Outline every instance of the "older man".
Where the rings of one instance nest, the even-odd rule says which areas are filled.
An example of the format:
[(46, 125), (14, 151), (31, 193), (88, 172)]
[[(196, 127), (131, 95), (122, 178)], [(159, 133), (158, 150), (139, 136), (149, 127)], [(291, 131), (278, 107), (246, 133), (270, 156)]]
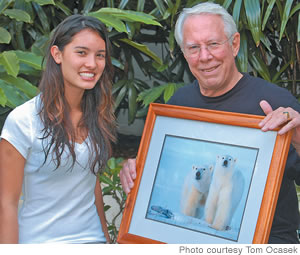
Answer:
[[(194, 82), (178, 90), (169, 101), (168, 104), (234, 112), (261, 115), (267, 116), (260, 124), (262, 130), (267, 131), (283, 125), (278, 134), (282, 134), (294, 128), (291, 148), (289, 154), (283, 179), (270, 235), (269, 243), (299, 243), (296, 231), (299, 224), (299, 213), (298, 202), (294, 183), (300, 184), (300, 110), (300, 106), (295, 98), (286, 90), (259, 78), (253, 77), (247, 74), (239, 72), (235, 64), (235, 58), (238, 53), (240, 45), (240, 35), (232, 18), (224, 8), (214, 3), (202, 3), (190, 8), (184, 9), (177, 20), (175, 31), (176, 40), (183, 52), (191, 71), (196, 78)], [(130, 158), (124, 166), (120, 174), (122, 184), (125, 192), (129, 193), (136, 175), (135, 160)]]

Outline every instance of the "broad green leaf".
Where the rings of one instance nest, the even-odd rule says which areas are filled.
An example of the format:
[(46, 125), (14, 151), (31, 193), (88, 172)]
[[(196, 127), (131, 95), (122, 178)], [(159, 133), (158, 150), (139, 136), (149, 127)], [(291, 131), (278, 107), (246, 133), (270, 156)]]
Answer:
[(13, 76), (15, 77), (18, 75), (19, 71), (19, 61), (15, 52), (11, 51), (6, 51), (1, 54), (0, 55), (0, 64), (4, 66), (5, 69), (8, 74)]
[(253, 38), (255, 42), (256, 46), (258, 46), (260, 42), (261, 28), (261, 13), (260, 4), (259, 0), (252, 0), (250, 1), (244, 1), (245, 9), (249, 27)]
[(61, 2), (60, 1), (56, 1), (55, 7), (59, 9), (65, 14), (68, 16), (70, 16), (72, 13), (72, 11), (65, 5)]
[(49, 36), (47, 35), (41, 35), (43, 36), (38, 36), (35, 40), (35, 41), (31, 47), (31, 52), (38, 56), (44, 56), (48, 45), (49, 40)]
[(165, 85), (161, 85), (161, 86), (154, 87), (151, 89), (146, 90), (140, 93), (137, 100), (140, 101), (142, 101), (144, 106), (148, 106), (149, 104), (153, 102), (161, 96), (166, 86)]
[(243, 31), (241, 34), (240, 47), (239, 52), (237, 56), (237, 58), (239, 65), (239, 71), (243, 72), (247, 72), (248, 70), (248, 49), (246, 33)]
[(277, 81), (280, 76), (289, 66), (293, 61), (294, 60), (291, 60), (285, 64), (276, 74), (272, 79), (272, 83), (277, 83), (275, 84), (279, 83)]
[(164, 101), (165, 103), (168, 102), (168, 101), (173, 95), (175, 91), (175, 85), (174, 83), (171, 83), (167, 84), (167, 85), (164, 92)]
[(291, 9), (292, 3), (293, 5), (293, 0), (286, 0), (286, 4), (284, 8), (282, 20), (281, 24), (279, 40), (281, 40), (284, 32), (285, 32), (285, 28), (287, 23), (289, 19)]
[(50, 5), (48, 4), (54, 5), (55, 5), (55, 4), (54, 0), (24, 0), (27, 2), (34, 2), (42, 6), (45, 5)]
[(114, 169), (116, 166), (116, 161), (114, 157), (110, 158), (107, 162), (107, 164), (110, 169)]
[(11, 36), (9, 32), (5, 29), (1, 27), (0, 28), (0, 43), (2, 43), (9, 44), (11, 40)]
[(234, 6), (233, 11), (233, 15), (232, 15), (235, 22), (237, 26), (238, 29), (239, 27), (240, 22), (239, 24), (239, 22), (241, 10), (242, 0), (236, 0)]
[(233, 0), (225, 0), (222, 6), (227, 10), (229, 7), (232, 1)]
[(175, 47), (175, 41), (174, 30), (171, 30), (168, 38), (169, 46), (170, 51), (173, 52)]
[(37, 95), (38, 91), (38, 88), (30, 83), (30, 82), (20, 77), (15, 77), (7, 75), (0, 78), (15, 87), (16, 87), (26, 94), (27, 96), (31, 98)]
[(0, 14), (2, 14), (5, 9), (9, 7), (9, 5), (14, 1), (12, 0), (1, 0), (0, 3)]
[(133, 84), (133, 82), (129, 82), (131, 83), (128, 83), (128, 123), (130, 124), (134, 121), (137, 109), (137, 93), (136, 89)]
[(126, 84), (127, 80), (123, 79), (121, 80), (120, 80), (117, 82), (113, 84), (112, 93), (113, 94), (114, 94)]
[(115, 8), (101, 8), (101, 9), (96, 12), (96, 13), (107, 14), (114, 16), (115, 18), (119, 18), (126, 21), (139, 22), (147, 24), (158, 25), (156, 26), (161, 26), (161, 24), (153, 19), (155, 19), (155, 17), (151, 15), (145, 13), (127, 10), (122, 10)]
[(252, 55), (249, 55), (250, 62), (252, 66), (262, 77), (264, 79), (270, 82), (271, 82), (271, 79), (270, 74), (268, 70), (268, 68), (261, 58), (259, 57), (255, 54), (250, 54)]
[(100, 178), (100, 181), (106, 184), (111, 185), (113, 186), (113, 182), (112, 181), (109, 177), (102, 175), (98, 178)]
[(119, 105), (125, 96), (127, 91), (127, 87), (125, 84), (125, 87), (124, 85), (118, 94), (115, 100), (115, 104), (114, 109), (117, 109)]
[[(104, 194), (110, 194), (110, 193), (113, 189), (113, 187), (109, 186), (102, 188), (103, 195)], [(107, 207), (105, 208), (108, 208), (108, 209), (105, 210), (104, 208), (104, 211), (108, 210), (110, 208)], [(100, 180), (101, 182), (101, 177)]]
[(24, 94), (22, 95), (19, 90), (15, 87), (7, 83), (3, 80), (0, 79), (0, 87), (4, 92), (5, 95), (7, 99), (6, 106), (10, 107), (11, 108), (15, 108), (15, 107), (24, 103), (30, 99), (30, 98), (24, 95)]
[(150, 57), (157, 62), (157, 63), (162, 64), (162, 60), (153, 52), (149, 49), (146, 45), (137, 43), (132, 41), (125, 38), (119, 40), (123, 42), (124, 42), (139, 50)]
[(262, 27), (262, 31), (264, 31), (266, 25), (270, 15), (273, 9), (274, 3), (275, 5), (276, 0), (271, 0), (269, 3), (264, 16)]
[(261, 41), (268, 50), (270, 52), (271, 52), (271, 48), (269, 47), (271, 47), (271, 43), (268, 37), (263, 33), (261, 33), (261, 37), (260, 39)]
[(15, 33), (14, 37), (16, 38), (17, 46), (16, 48), (21, 50), (25, 50), (26, 49), (25, 45), (25, 41), (23, 33), (24, 27), (24, 23), (22, 22), (15, 22), (15, 28), (14, 33)]
[(176, 0), (175, 4), (171, 11), (172, 15), (171, 19), (171, 23), (173, 26), (174, 27), (170, 30), (173, 31), (175, 30), (174, 23), (174, 19), (178, 12), (178, 10), (180, 6), (181, 0)]
[(15, 20), (28, 23), (32, 23), (32, 21), (30, 15), (26, 12), (22, 10), (18, 9), (7, 9), (2, 13), (6, 16), (10, 17), (12, 19), (17, 19)]
[(295, 6), (294, 7), (291, 11), (290, 13), (290, 17), (289, 18), (291, 18), (291, 16), (292, 16), (297, 12), (300, 10), (300, 3), (299, 3)]
[(50, 25), (48, 21), (48, 18), (43, 8), (39, 5), (35, 3), (34, 2), (33, 6), (36, 11), (37, 14), (39, 18), (40, 23), (41, 23), (44, 30), (44, 34), (50, 32)]
[(0, 105), (3, 107), (5, 107), (7, 102), (7, 99), (4, 92), (2, 88), (0, 88)]
[(144, 107), (146, 108), (142, 108), (138, 110), (136, 114), (136, 118), (142, 118), (146, 116), (147, 116), (148, 111), (148, 107)]
[(35, 69), (28, 65), (21, 62), (20, 61), (19, 68), (19, 74), (23, 74), (33, 77), (37, 77), (39, 79), (41, 75), (41, 71)]
[(20, 51), (14, 51), (20, 62), (24, 63), (36, 69), (37, 70), (42, 70), (42, 63), (43, 57), (30, 52)]
[(110, 26), (114, 28), (119, 32), (123, 32), (127, 33), (127, 30), (125, 24), (119, 19), (109, 14), (103, 13), (102, 13), (99, 11), (95, 12), (91, 12), (86, 15), (91, 16), (98, 18), (101, 21), (107, 26)]

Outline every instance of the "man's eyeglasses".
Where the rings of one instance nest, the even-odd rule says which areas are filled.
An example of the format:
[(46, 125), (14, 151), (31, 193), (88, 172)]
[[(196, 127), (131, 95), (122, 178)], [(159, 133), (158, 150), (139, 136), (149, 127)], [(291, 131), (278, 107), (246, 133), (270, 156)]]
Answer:
[(233, 36), (232, 34), (228, 39), (222, 42), (216, 42), (214, 41), (204, 46), (198, 45), (199, 44), (192, 45), (188, 45), (184, 46), (184, 54), (188, 57), (193, 58), (198, 57), (203, 47), (211, 54), (213, 55), (218, 53), (221, 48), (222, 50), (222, 46), (230, 40)]

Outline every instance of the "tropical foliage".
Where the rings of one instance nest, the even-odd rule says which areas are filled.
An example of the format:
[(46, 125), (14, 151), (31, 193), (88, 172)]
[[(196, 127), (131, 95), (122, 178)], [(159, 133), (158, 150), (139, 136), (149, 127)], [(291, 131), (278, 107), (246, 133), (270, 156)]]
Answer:
[[(122, 216), (122, 213), (124, 209), (126, 200), (126, 195), (121, 186), (120, 182), (119, 173), (122, 168), (123, 158), (116, 158), (112, 157), (108, 162), (105, 170), (99, 177), (102, 184), (102, 190), (104, 201), (108, 201), (111, 203), (106, 203), (104, 207), (105, 213), (106, 211), (107, 215), (109, 210), (110, 214), (106, 216), (108, 228), (112, 243), (115, 243), (117, 238), (120, 220)], [(114, 209), (111, 204), (114, 200)]]

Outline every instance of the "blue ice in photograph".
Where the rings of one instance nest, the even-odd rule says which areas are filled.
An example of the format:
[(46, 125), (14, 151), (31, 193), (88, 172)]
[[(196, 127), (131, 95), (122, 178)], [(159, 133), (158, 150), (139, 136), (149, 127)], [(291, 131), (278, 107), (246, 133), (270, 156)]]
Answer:
[[(237, 241), (245, 208), (258, 153), (258, 149), (241, 146), (187, 138), (166, 135), (151, 194), (146, 215), (146, 218), (164, 223), (173, 225), (187, 229), (235, 241)], [(235, 171), (239, 172), (243, 177), (244, 182), (235, 183), (235, 186), (239, 188), (239, 193), (231, 195), (239, 197), (236, 208), (228, 226), (225, 230), (216, 230), (204, 220), (204, 206), (198, 209), (196, 216), (188, 216), (183, 213), (181, 209), (181, 200), (186, 198), (182, 196), (185, 181), (188, 177), (193, 168), (205, 165), (216, 165), (216, 160), (218, 155), (228, 155), (236, 160), (235, 167)]]

